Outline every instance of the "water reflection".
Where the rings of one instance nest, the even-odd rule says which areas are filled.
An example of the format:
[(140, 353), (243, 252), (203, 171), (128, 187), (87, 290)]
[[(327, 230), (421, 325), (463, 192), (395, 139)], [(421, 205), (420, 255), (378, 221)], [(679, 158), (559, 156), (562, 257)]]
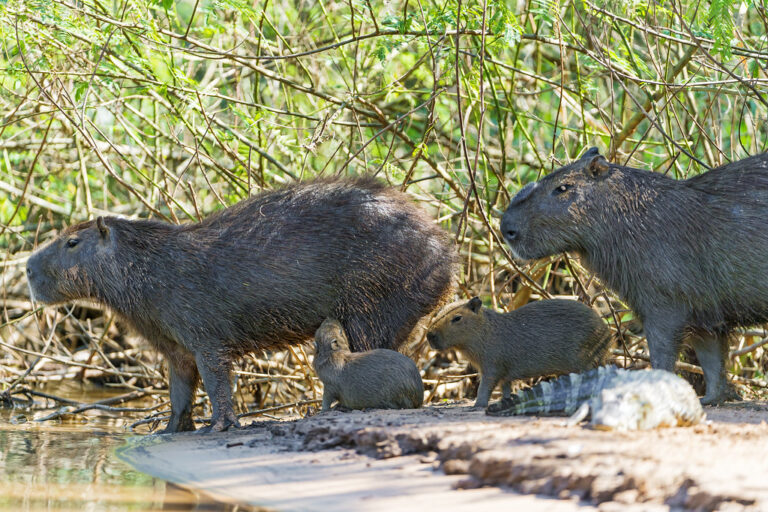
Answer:
[(252, 510), (247, 507), (238, 507), (216, 502), (132, 469), (114, 455), (115, 448), (123, 444), (127, 435), (109, 433), (92, 428), (63, 425), (48, 427), (32, 422), (12, 424), (10, 420), (22, 413), (17, 409), (0, 409), (0, 510), (27, 511), (75, 510), (90, 511), (217, 510), (229, 511)]

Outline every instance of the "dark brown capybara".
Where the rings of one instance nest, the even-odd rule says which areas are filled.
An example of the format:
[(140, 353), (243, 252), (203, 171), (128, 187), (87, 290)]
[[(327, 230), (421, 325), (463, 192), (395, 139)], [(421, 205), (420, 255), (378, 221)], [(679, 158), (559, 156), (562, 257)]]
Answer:
[(605, 364), (612, 338), (609, 328), (591, 308), (577, 301), (560, 299), (535, 301), (508, 313), (498, 313), (482, 306), (482, 302), (477, 296), (467, 301), (459, 301), (445, 306), (434, 319), (427, 334), (427, 339), (433, 349), (442, 350), (455, 347), (480, 371), (481, 378), (475, 407), (486, 407), (496, 385), (501, 381), (504, 398), (511, 398), (511, 381), (550, 375), (579, 372)]
[(410, 358), (394, 350), (378, 349), (354, 353), (350, 351), (349, 342), (340, 321), (332, 319), (326, 319), (317, 330), (315, 336), (315, 356), (313, 362), (314, 369), (324, 386), (322, 409), (327, 411), (336, 400), (341, 407), (349, 409), (363, 409), (372, 408), (395, 409), (420, 408), (423, 401), (423, 383), (417, 366)]
[(443, 303), (451, 293), (457, 257), (449, 237), (405, 195), (369, 177), (345, 180), (317, 180), (263, 193), (207, 217), (203, 222), (177, 225), (145, 220), (134, 221), (108, 217), (72, 226), (30, 257), (26, 268), (33, 299), (49, 305), (79, 299), (92, 299), (109, 307), (166, 356), (170, 370), (171, 417), (164, 432), (194, 430), (192, 409), (194, 392), (200, 375), (213, 407), (212, 422), (206, 430), (220, 431), (239, 424), (231, 402), (230, 371), (232, 360), (248, 352), (306, 342), (326, 317), (338, 318), (348, 335), (352, 349), (396, 348), (406, 341), (419, 320)]
[(512, 200), (502, 219), (500, 230), (517, 258), (533, 259), (571, 251), (627, 302), (643, 322), (653, 368), (674, 371), (682, 339), (689, 338), (705, 373), (706, 391), (703, 404), (716, 404), (739, 396), (727, 380), (725, 364), (728, 356), (728, 333), (735, 327), (768, 321), (768, 194), (768, 154), (757, 155), (725, 165), (685, 180), (676, 180), (658, 173), (608, 163), (593, 147), (582, 158), (525, 187)]

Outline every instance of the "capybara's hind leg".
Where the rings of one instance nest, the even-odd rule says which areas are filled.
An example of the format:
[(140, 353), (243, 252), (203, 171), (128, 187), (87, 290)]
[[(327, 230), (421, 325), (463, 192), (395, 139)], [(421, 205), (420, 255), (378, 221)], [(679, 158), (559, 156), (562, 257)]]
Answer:
[(221, 354), (206, 351), (196, 354), (197, 365), (206, 391), (211, 402), (212, 410), (211, 424), (199, 430), (201, 432), (214, 432), (225, 431), (232, 427), (241, 427), (234, 412), (231, 395), (230, 374), (231, 362)]
[(503, 382), (502, 387), (503, 398), (506, 399), (510, 399), (511, 397), (511, 382), (507, 380)]
[(353, 352), (357, 352), (379, 348), (395, 349), (395, 332), (386, 324), (386, 320), (380, 320), (372, 315), (351, 315), (339, 319), (348, 337), (350, 348)]
[(167, 357), (169, 368), (169, 376), (171, 411), (171, 416), (165, 429), (158, 433), (170, 433), (196, 430), (192, 416), (192, 409), (195, 391), (199, 378), (194, 356), (190, 353), (181, 349)]
[(736, 390), (727, 380), (725, 364), (728, 357), (728, 341), (727, 336), (707, 333), (692, 340), (694, 349), (700, 364), (703, 370), (706, 384), (706, 394), (701, 400), (702, 404), (707, 405), (719, 404), (728, 400), (740, 400), (741, 398)]

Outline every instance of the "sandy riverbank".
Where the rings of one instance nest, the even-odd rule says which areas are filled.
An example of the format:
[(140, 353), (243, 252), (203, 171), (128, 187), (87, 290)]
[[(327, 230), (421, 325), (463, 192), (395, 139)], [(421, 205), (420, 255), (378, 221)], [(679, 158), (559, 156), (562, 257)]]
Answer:
[(672, 508), (697, 508), (703, 510), (768, 510), (768, 403), (747, 402), (718, 408), (707, 408), (708, 423), (694, 427), (627, 433), (605, 432), (563, 425), (563, 418), (491, 418), (466, 403), (404, 411), (330, 412), (303, 419), (256, 422), (241, 431), (210, 435), (184, 434), (138, 438), (119, 452), (121, 457), (143, 472), (226, 499), (283, 511), (486, 510), (566, 511), (581, 510), (668, 510)]

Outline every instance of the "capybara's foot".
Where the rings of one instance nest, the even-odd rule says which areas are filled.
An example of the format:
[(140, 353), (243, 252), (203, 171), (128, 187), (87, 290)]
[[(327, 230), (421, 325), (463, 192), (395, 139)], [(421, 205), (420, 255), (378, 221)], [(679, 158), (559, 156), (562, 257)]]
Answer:
[(191, 415), (175, 416), (172, 414), (165, 428), (155, 433), (158, 434), (167, 434), (190, 431), (195, 431), (196, 429), (194, 422)]
[(742, 398), (737, 389), (729, 384), (724, 386), (712, 393), (710, 393), (708, 389), (704, 397), (700, 399), (701, 405), (718, 405), (730, 401), (741, 401)]
[(223, 416), (217, 418), (213, 418), (210, 424), (197, 430), (198, 433), (223, 432), (232, 429), (239, 429), (241, 426), (237, 418), (234, 414)]
[(511, 398), (502, 398), (502, 400), (492, 403), (486, 408), (486, 414), (491, 415), (499, 415), (497, 416), (512, 415), (511, 409), (513, 405), (513, 402)]

